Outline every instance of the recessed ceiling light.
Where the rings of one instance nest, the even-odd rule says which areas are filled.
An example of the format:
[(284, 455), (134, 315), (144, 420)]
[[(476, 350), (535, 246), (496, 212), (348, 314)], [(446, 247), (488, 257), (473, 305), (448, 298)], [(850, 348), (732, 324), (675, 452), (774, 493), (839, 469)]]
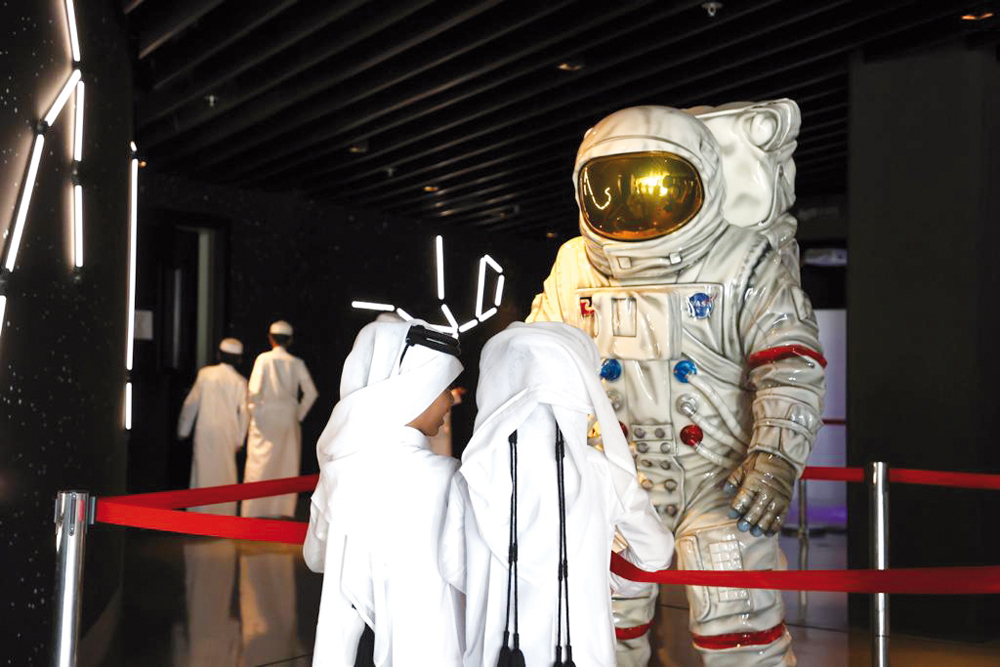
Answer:
[(550, 239), (554, 239), (557, 238), (558, 234), (557, 232), (551, 230), (546, 232), (546, 238)]
[(140, 160), (138, 165), (140, 168), (144, 168), (147, 166), (147, 162), (144, 160)]
[(353, 144), (348, 147), (348, 151), (353, 154), (362, 154), (367, 152), (369, 148), (368, 140), (362, 140)]
[(703, 2), (701, 6), (706, 12), (709, 18), (715, 18), (718, 13), (723, 7), (723, 3), (716, 1), (712, 1), (708, 2)]
[(426, 185), (422, 187), (424, 191), (429, 193), (433, 193), (439, 191), (439, 187), (435, 185)]
[(993, 17), (994, 13), (987, 11), (980, 14), (965, 14), (961, 16), (961, 19), (965, 21), (979, 21), (987, 19)]
[(584, 61), (581, 59), (576, 59), (574, 60), (568, 60), (561, 63), (557, 65), (557, 69), (564, 71), (577, 71), (583, 69), (585, 65)]

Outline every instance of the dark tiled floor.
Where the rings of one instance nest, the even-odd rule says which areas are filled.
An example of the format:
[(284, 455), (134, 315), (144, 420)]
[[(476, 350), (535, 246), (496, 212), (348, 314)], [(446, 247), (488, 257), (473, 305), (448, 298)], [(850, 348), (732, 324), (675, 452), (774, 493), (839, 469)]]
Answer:
[[(308, 666), (320, 596), (320, 577), (306, 570), (298, 547), (189, 537), (130, 530), (125, 539), (125, 585), (121, 623), (105, 665), (247, 667), (263, 665)], [(845, 594), (809, 594), (802, 606), (797, 593), (786, 594), (787, 615), (800, 665), (818, 667), (869, 664), (867, 634), (848, 629)], [(977, 646), (896, 636), (891, 644), (893, 667), (955, 666), (954, 667), (1000, 666), (1000, 642)], [(660, 667), (684, 667), (700, 665), (687, 634), (687, 606), (682, 590), (663, 590), (655, 635), (656, 646), (654, 664)], [(846, 538), (834, 533), (812, 540), (809, 563), (814, 569), (843, 568), (846, 562)], [(792, 567), (796, 567), (797, 542), (791, 538), (782, 539)]]
[(306, 569), (297, 546), (198, 538), (134, 531), (125, 540), (125, 586), (121, 625), (105, 665), (247, 667), (262, 665), (283, 665), (299, 667), (309, 665), (319, 604), (321, 577)]

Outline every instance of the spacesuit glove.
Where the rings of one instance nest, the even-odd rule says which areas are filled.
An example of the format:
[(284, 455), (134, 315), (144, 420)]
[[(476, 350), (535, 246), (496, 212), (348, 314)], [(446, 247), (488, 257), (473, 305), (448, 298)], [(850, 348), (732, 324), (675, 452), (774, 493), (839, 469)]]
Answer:
[(741, 465), (730, 474), (723, 488), (726, 493), (735, 496), (730, 506), (730, 518), (740, 518), (737, 526), (740, 531), (750, 530), (754, 536), (773, 535), (779, 531), (787, 513), (797, 475), (795, 466), (782, 456), (768, 451), (751, 451)]

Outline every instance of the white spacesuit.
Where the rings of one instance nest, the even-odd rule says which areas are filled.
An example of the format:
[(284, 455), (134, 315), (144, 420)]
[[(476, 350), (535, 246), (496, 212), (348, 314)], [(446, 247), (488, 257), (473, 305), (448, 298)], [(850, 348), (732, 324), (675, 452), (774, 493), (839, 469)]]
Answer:
[[(528, 319), (569, 322), (593, 336), (604, 359), (601, 375), (636, 459), (639, 478), (666, 526), (675, 532), (678, 568), (719, 570), (778, 569), (786, 566), (776, 536), (820, 424), (825, 365), (810, 304), (787, 260), (794, 257), (794, 242), (777, 222), (788, 208), (791, 187), (772, 179), (770, 203), (759, 221), (748, 206), (742, 227), (726, 222), (726, 181), (754, 178), (751, 171), (724, 175), (719, 141), (696, 116), (666, 107), (646, 106), (617, 111), (588, 131), (578, 152), (574, 174), (582, 235), (564, 244)], [(696, 647), (709, 666), (796, 664), (777, 591), (689, 587), (690, 625)], [(735, 130), (730, 153), (754, 145), (762, 155), (787, 142), (787, 128), (778, 112), (774, 122), (754, 122), (755, 112), (723, 110), (716, 124)], [(621, 628), (647, 628), (655, 609), (655, 586), (615, 603), (616, 625)], [(619, 642), (619, 664), (646, 664), (650, 653), (647, 636)], [(795, 176), (778, 159), (773, 172), (788, 180)], [(760, 183), (745, 190), (760, 197)]]

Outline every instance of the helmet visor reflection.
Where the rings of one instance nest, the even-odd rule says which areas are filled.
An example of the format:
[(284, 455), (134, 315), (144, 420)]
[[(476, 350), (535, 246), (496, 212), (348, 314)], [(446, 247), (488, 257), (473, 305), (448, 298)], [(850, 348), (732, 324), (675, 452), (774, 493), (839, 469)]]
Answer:
[(703, 203), (703, 186), (697, 171), (689, 161), (675, 154), (667, 152), (641, 152), (599, 157), (587, 162), (580, 171), (578, 188), (581, 211), (587, 224), (598, 234), (614, 240), (633, 241), (655, 238), (671, 233), (681, 228), (697, 214)]

